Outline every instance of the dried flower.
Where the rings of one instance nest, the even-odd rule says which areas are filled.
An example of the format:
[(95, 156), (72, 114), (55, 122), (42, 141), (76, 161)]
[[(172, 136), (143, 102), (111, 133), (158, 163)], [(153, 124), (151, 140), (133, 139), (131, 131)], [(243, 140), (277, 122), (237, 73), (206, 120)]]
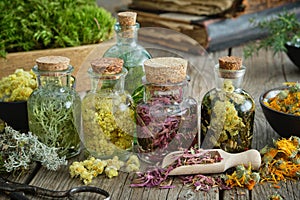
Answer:
[(236, 168), (236, 169), (231, 175), (227, 174), (223, 176), (228, 187), (247, 187), (247, 189), (252, 190), (256, 183), (257, 183), (260, 181), (260, 177), (259, 173), (255, 172), (252, 172), (251, 166), (250, 164), (248, 168), (246, 168), (242, 165), (238, 165)]
[(126, 163), (122, 161), (116, 156), (115, 156), (111, 159), (103, 160), (92, 157), (89, 158), (83, 161), (79, 162), (76, 161), (71, 164), (69, 168), (69, 172), (72, 178), (77, 177), (79, 177), (81, 181), (82, 180), (85, 185), (87, 185), (91, 183), (93, 178), (104, 173), (108, 178), (112, 178), (118, 176), (119, 172), (119, 170), (123, 167), (125, 167), (125, 170), (129, 172), (138, 170), (140, 165), (138, 158), (134, 155), (131, 155)]
[[(133, 179), (131, 187), (158, 187), (164, 189), (174, 188), (168, 180), (169, 172), (173, 169), (184, 165), (188, 165), (199, 164), (220, 162), (222, 158), (220, 155), (214, 154), (210, 152), (204, 152), (200, 149), (192, 148), (188, 150), (185, 150), (183, 154), (176, 159), (173, 164), (166, 167), (167, 168), (162, 168), (154, 167), (150, 168), (145, 172), (136, 172), (137, 178)], [(195, 187), (195, 190), (208, 191), (213, 187), (217, 186), (221, 189), (230, 189), (230, 187), (227, 187), (224, 182), (220, 177), (212, 177), (199, 174), (192, 176), (180, 176), (180, 178), (184, 184), (190, 185)]]
[(217, 187), (221, 189), (222, 190), (227, 190), (232, 188), (230, 187), (225, 185), (225, 184), (222, 178), (220, 177), (215, 177), (207, 176), (200, 174), (196, 174), (198, 175), (188, 176), (180, 176), (181, 180), (182, 180), (184, 185), (190, 185), (194, 186), (196, 191), (204, 191), (208, 192), (212, 187)]
[(275, 96), (276, 97), (271, 98), (266, 102), (264, 102), (266, 106), (270, 107), (272, 109), (285, 113), (292, 114), (298, 116), (300, 116), (300, 100), (299, 102), (300, 96), (300, 83), (297, 83), (293, 84), (290, 83), (287, 85), (291, 85), (286, 89), (285, 89)]
[(260, 169), (261, 179), (262, 177), (262, 182), (271, 182), (276, 184), (282, 180), (286, 180), (286, 178), (292, 179), (296, 179), (300, 177), (300, 138), (296, 136), (293, 136), (289, 138), (284, 138), (274, 141), (274, 147), (269, 147), (267, 146), (261, 150), (261, 154), (263, 155), (262, 160), (262, 165)]

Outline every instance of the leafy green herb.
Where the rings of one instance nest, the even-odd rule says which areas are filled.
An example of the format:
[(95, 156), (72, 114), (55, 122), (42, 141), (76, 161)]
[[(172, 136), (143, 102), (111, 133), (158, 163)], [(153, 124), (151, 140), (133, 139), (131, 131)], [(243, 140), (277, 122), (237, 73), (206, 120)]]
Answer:
[(55, 80), (51, 81), (48, 80), (47, 85), (34, 91), (28, 101), (28, 109), (29, 127), (32, 132), (37, 135), (40, 141), (51, 147), (59, 148), (58, 151), (59, 155), (65, 155), (69, 157), (79, 153), (80, 145), (80, 140), (77, 128), (78, 128), (76, 119), (79, 118), (78, 109), (80, 112), (80, 97), (75, 92), (75, 91), (67, 87), (63, 87), (58, 85)]
[(259, 21), (256, 19), (251, 19), (250, 21), (252, 25), (268, 32), (266, 37), (259, 41), (248, 45), (244, 49), (244, 57), (247, 58), (251, 57), (254, 53), (258, 53), (262, 49), (272, 49), (276, 55), (279, 52), (286, 52), (287, 50), (285, 46), (286, 43), (292, 44), (296, 46), (300, 46), (300, 23), (297, 18), (295, 12), (287, 12), (285, 11), (270, 19)]
[(115, 20), (109, 12), (98, 6), (94, 0), (30, 0), (26, 1), (22, 0), (17, 0), (13, 1), (7, 0), (0, 1), (0, 15), (0, 28), (1, 32), (0, 37), (0, 56), (5, 57), (7, 52), (17, 52), (52, 48), (77, 46), (87, 44), (94, 44), (108, 39), (112, 36)]

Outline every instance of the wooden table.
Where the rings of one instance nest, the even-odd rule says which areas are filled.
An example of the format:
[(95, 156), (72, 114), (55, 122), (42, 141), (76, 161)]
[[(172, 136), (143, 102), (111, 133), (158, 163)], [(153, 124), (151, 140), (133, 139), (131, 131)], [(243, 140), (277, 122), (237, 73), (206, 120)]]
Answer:
[[(118, 177), (110, 179), (103, 176), (95, 178), (92, 185), (105, 189), (111, 194), (111, 199), (116, 200), (127, 200), (125, 199), (142, 200), (183, 199), (214, 199), (223, 199), (227, 200), (238, 199), (242, 200), (247, 199), (256, 200), (267, 199), (272, 195), (278, 193), (285, 199), (293, 200), (300, 199), (300, 182), (288, 181), (280, 183), (281, 189), (273, 188), (271, 184), (267, 183), (256, 185), (252, 191), (242, 188), (235, 188), (231, 190), (222, 191), (217, 188), (213, 188), (208, 192), (201, 192), (203, 191), (194, 192), (192, 188), (182, 185), (177, 177), (173, 179), (173, 183), (176, 187), (172, 189), (144, 188), (130, 188), (132, 174), (121, 172)], [(259, 150), (268, 144), (272, 144), (272, 140), (279, 137), (272, 129), (264, 117), (258, 99), (261, 93), (266, 90), (274, 87), (281, 86), (281, 82), (292, 81), (299, 81), (300, 77), (300, 69), (293, 65), (285, 54), (281, 54), (274, 56), (272, 52), (262, 51), (260, 53), (245, 61), (244, 64), (247, 68), (243, 84), (243, 88), (249, 92), (254, 97), (256, 104), (256, 108), (255, 123), (253, 145), (252, 147)], [(69, 188), (82, 185), (81, 180), (70, 178), (68, 166), (63, 167), (56, 171), (48, 171), (44, 168), (36, 165), (31, 171), (18, 177), (8, 173), (6, 177), (12, 180), (50, 189), (59, 190), (65, 190)], [(222, 56), (228, 55), (228, 51), (222, 51), (209, 54), (216, 63), (218, 58)], [(232, 55), (238, 56), (242, 57), (242, 47), (236, 47), (232, 49)], [(208, 90), (214, 86), (214, 79), (208, 78), (207, 84)], [(204, 77), (209, 74), (210, 69), (203, 69), (201, 73)], [(82, 160), (81, 156), (70, 159), (69, 164), (76, 160)], [(80, 199), (97, 199), (94, 197), (83, 197)], [(0, 199), (10, 199), (1, 194)], [(30, 197), (30, 199), (44, 199), (37, 197)], [(195, 84), (193, 87), (197, 87)]]

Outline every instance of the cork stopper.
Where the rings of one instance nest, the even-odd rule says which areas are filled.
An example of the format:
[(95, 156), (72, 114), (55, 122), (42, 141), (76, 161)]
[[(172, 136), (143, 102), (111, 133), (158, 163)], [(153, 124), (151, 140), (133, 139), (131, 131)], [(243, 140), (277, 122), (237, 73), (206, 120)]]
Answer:
[(122, 69), (124, 62), (122, 59), (119, 58), (115, 58), (108, 57), (104, 58), (99, 58), (92, 61), (91, 64), (93, 71), (96, 73), (111, 75), (120, 73), (122, 70)]
[(239, 70), (242, 66), (242, 59), (238, 57), (232, 56), (225, 56), (220, 58), (219, 59), (219, 68), (227, 70)]
[(146, 79), (148, 82), (157, 84), (178, 83), (183, 81), (186, 79), (187, 61), (181, 58), (171, 57), (160, 57), (158, 58), (153, 58), (145, 61), (144, 64)]
[(39, 70), (46, 71), (60, 71), (68, 69), (70, 61), (70, 59), (66, 57), (60, 56), (44, 56), (46, 57), (41, 57), (37, 59), (36, 58), (36, 63), (38, 67)]
[(136, 12), (122, 12), (118, 13), (118, 20), (120, 25), (123, 26), (132, 26), (136, 24), (136, 20), (137, 14)]

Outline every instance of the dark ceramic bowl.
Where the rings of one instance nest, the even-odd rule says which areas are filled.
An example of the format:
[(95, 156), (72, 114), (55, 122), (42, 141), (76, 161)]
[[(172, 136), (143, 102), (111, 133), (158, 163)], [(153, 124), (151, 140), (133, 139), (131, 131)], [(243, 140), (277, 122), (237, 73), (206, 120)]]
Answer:
[(1, 119), (7, 123), (7, 125), (11, 126), (14, 129), (19, 131), (26, 132), (29, 130), (28, 123), (28, 122), (27, 101), (22, 101), (20, 102), (0, 102), (0, 119)]
[(278, 87), (280, 88), (276, 88), (269, 90), (261, 95), (259, 99), (260, 104), (265, 117), (272, 128), (281, 136), (287, 138), (293, 135), (296, 136), (300, 136), (300, 116), (296, 116), (291, 114), (288, 114), (274, 110), (270, 108), (263, 103), (264, 102), (268, 101), (268, 99), (273, 97), (277, 95), (278, 93), (284, 89), (286, 89), (286, 87)]
[(285, 47), (287, 48), (287, 52), (286, 53), (291, 61), (297, 66), (300, 68), (300, 47), (297, 47), (293, 45), (286, 44)]

